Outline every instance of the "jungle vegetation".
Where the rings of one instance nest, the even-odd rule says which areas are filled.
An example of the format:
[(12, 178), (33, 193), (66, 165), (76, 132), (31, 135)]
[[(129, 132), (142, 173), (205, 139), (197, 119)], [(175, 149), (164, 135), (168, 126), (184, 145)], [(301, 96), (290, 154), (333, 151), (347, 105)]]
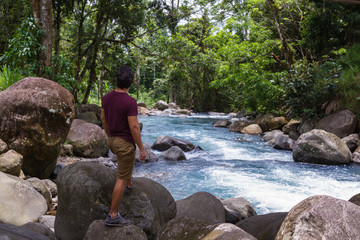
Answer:
[(175, 102), (182, 107), (198, 111), (237, 111), (242, 110), (285, 114), (290, 117), (305, 118), (317, 117), (342, 109), (349, 109), (360, 116), (360, 5), (356, 1), (304, 0), (96, 0), (0, 0), (0, 92), (23, 77), (32, 76), (44, 77), (57, 82), (72, 92), (77, 103), (100, 103), (102, 96), (114, 87), (114, 74), (119, 65), (130, 65), (137, 75), (130, 93), (138, 100), (151, 106), (159, 99)]

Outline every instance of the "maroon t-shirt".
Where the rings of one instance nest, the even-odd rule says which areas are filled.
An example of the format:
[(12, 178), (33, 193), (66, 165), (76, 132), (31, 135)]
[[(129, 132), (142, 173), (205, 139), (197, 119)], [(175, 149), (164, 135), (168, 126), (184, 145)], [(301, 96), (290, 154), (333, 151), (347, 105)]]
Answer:
[(104, 96), (102, 100), (102, 107), (105, 111), (105, 116), (107, 125), (109, 130), (110, 136), (116, 137), (120, 137), (127, 141), (131, 142), (135, 144), (135, 142), (131, 134), (131, 133), (127, 117), (130, 116), (138, 116), (138, 109), (136, 100), (132, 97), (125, 93), (121, 92), (111, 91)]

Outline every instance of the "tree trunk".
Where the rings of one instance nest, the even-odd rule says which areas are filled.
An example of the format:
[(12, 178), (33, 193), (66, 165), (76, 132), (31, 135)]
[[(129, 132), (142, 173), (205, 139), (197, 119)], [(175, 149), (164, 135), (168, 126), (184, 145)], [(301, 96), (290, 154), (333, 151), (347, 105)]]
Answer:
[(60, 35), (61, 17), (61, 1), (60, 1), (57, 3), (59, 4), (54, 6), (55, 11), (54, 11), (56, 15), (55, 14), (54, 25), (54, 52), (55, 56), (59, 56), (58, 55), (60, 48)]
[(34, 17), (38, 22), (40, 19), (40, 3), (39, 1), (41, 0), (32, 0), (33, 18)]
[(293, 52), (290, 48), (284, 35), (282, 30), (280, 21), (278, 16), (278, 12), (279, 10), (275, 4), (274, 0), (267, 0), (268, 5), (270, 6), (271, 12), (274, 18), (275, 24), (281, 41), (283, 46), (283, 51), (287, 65), (287, 66), (289, 69), (294, 61), (293, 56), (294, 58), (294, 54)]
[(44, 34), (42, 40), (42, 44), (45, 48), (44, 52), (41, 58), (41, 65), (39, 69), (44, 70), (45, 67), (50, 67), (51, 65), (52, 49), (52, 0), (40, 0), (41, 5), (40, 16), (41, 25), (43, 30), (44, 30)]
[(139, 100), (140, 83), (140, 66), (138, 63), (136, 73), (136, 78), (137, 94), (137, 100)]

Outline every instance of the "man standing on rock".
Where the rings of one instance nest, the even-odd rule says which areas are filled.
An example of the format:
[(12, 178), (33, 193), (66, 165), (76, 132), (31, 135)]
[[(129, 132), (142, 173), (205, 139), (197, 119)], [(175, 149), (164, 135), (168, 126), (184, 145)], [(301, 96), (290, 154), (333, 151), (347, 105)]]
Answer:
[(102, 100), (102, 107), (101, 118), (103, 126), (108, 137), (108, 145), (111, 151), (117, 155), (118, 166), (117, 173), (117, 180), (112, 195), (112, 200), (110, 212), (105, 220), (105, 224), (109, 226), (122, 226), (130, 223), (126, 220), (118, 212), (123, 195), (125, 187), (131, 188), (133, 183), (132, 176), (135, 160), (136, 143), (140, 151), (140, 160), (145, 160), (146, 156), (145, 150), (142, 142), (139, 124), (137, 119), (138, 109), (136, 100), (128, 94), (129, 89), (134, 81), (134, 74), (131, 68), (126, 66), (121, 66), (116, 75), (117, 88), (104, 96)]

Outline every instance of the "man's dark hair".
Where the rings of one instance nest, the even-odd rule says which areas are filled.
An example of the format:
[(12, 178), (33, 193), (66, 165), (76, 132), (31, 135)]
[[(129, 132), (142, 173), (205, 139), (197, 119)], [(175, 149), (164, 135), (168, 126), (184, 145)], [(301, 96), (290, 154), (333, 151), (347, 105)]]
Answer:
[(117, 83), (117, 87), (121, 89), (129, 88), (133, 82), (134, 80), (134, 74), (131, 68), (127, 66), (120, 66), (118, 70), (115, 78)]

